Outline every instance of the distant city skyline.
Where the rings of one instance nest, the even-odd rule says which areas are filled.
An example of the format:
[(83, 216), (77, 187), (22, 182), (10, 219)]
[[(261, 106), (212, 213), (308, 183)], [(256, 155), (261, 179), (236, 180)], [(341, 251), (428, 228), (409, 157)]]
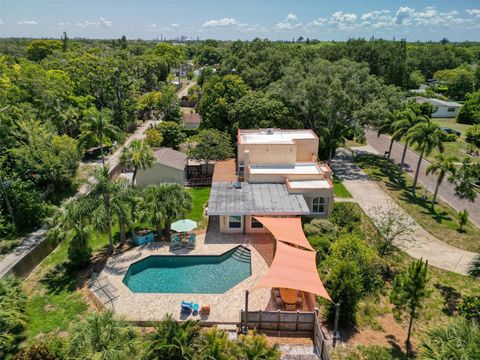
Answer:
[(351, 37), (404, 38), (410, 41), (438, 41), (445, 37), (452, 41), (480, 41), (480, 1), (464, 0), (415, 1), (409, 0), (400, 1), (308, 0), (254, 0), (218, 0), (187, 1), (179, 0), (109, 0), (105, 1), (95, 0), (82, 1), (74, 0), (0, 0), (0, 37), (60, 37), (65, 30), (69, 37), (109, 39), (125, 36), (129, 39), (173, 39), (182, 36), (194, 39), (217, 39), (221, 40), (250, 39), (257, 37), (275, 40), (291, 40), (300, 37), (324, 40), (345, 40)]

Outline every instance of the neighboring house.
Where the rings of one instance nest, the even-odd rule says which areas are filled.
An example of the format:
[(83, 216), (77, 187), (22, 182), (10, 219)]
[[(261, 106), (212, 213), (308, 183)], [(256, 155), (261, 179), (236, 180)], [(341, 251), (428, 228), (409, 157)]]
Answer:
[(184, 113), (183, 114), (183, 120), (185, 128), (194, 129), (198, 128), (199, 126), (201, 121), (201, 117), (199, 113), (196, 113), (186, 112)]
[(433, 105), (435, 109), (431, 116), (435, 118), (452, 118), (456, 117), (462, 105), (458, 103), (454, 102), (441, 100), (433, 98), (417, 97), (414, 100), (418, 103), (423, 103), (427, 102)]
[(136, 181), (136, 186), (146, 186), (151, 184), (172, 183), (185, 184), (185, 169), (187, 161), (187, 157), (184, 153), (168, 148), (158, 148), (154, 153), (156, 160), (153, 166), (145, 170), (140, 169), (137, 174)]
[(270, 216), (289, 217), (293, 216), (328, 217), (333, 207), (333, 191), (332, 172), (328, 165), (317, 162), (319, 139), (312, 130), (302, 130), (261, 129), (257, 130), (238, 130), (238, 152), (237, 159), (216, 162), (212, 182), (212, 188), (208, 206), (208, 215), (212, 218), (218, 218), (220, 232), (262, 232), (267, 230), (252, 216)]

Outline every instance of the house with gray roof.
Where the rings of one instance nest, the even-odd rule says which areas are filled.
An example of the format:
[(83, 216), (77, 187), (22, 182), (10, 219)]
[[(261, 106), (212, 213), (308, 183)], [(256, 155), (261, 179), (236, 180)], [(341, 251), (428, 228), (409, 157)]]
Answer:
[(433, 105), (435, 109), (431, 116), (431, 117), (436, 118), (452, 118), (456, 117), (462, 105), (456, 102), (442, 100), (434, 98), (427, 98), (418, 96), (414, 99), (419, 104), (427, 102)]
[(187, 157), (185, 153), (168, 148), (160, 148), (153, 151), (156, 159), (154, 165), (150, 168), (144, 170), (139, 168), (136, 179), (136, 185), (141, 187), (153, 184), (168, 183), (177, 183), (183, 185), (185, 182), (185, 170), (187, 162)]

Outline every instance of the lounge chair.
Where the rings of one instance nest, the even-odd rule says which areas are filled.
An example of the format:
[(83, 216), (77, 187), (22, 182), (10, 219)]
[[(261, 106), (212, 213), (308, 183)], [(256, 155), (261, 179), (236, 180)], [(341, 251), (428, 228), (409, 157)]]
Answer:
[(192, 312), (193, 304), (193, 302), (189, 302), (183, 301), (181, 303), (181, 309), (182, 313), (188, 313), (188, 314)]
[(206, 305), (202, 305), (200, 309), (200, 315), (203, 317), (208, 317), (210, 315), (211, 307), (210, 309), (210, 304), (204, 304)]
[(179, 234), (176, 234), (171, 237), (171, 248), (175, 250), (181, 248), (181, 241), (179, 236), (177, 235)]
[(189, 235), (188, 241), (187, 248), (192, 249), (194, 249), (196, 246), (196, 235), (197, 234), (193, 233)]

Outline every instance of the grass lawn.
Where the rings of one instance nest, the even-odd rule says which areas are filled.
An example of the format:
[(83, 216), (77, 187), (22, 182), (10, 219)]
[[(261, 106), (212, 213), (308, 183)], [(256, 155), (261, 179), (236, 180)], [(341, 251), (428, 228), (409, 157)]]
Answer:
[(193, 199), (192, 204), (192, 208), (191, 212), (186, 217), (201, 223), (204, 218), (204, 206), (208, 201), (210, 194), (210, 187), (204, 187), (202, 188), (188, 188), (188, 191), (191, 195)]
[(352, 198), (352, 196), (345, 187), (341, 181), (341, 180), (336, 177), (333, 178), (334, 188), (334, 196), (340, 198)]
[[(459, 225), (457, 217), (457, 211), (445, 203), (438, 201), (434, 211), (431, 208), (431, 194), (420, 188), (417, 191), (417, 197), (414, 197), (411, 191), (413, 180), (404, 173), (400, 173), (397, 166), (376, 155), (358, 155), (355, 160), (360, 167), (373, 179), (402, 207), (425, 229), (440, 240), (453, 246), (466, 250), (476, 252), (480, 252), (480, 230), (469, 222), (464, 233), (457, 231)], [(428, 195), (423, 199), (423, 194)]]

